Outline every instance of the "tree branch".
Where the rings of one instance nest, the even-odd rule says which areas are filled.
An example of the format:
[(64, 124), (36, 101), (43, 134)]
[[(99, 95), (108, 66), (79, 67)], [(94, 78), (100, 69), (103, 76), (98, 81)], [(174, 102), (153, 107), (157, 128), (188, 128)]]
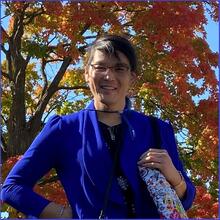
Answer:
[(88, 24), (87, 22), (81, 31), (80, 34), (81, 36), (88, 30), (92, 23), (93, 22), (89, 22)]
[(12, 76), (8, 76), (10, 75), (5, 72), (1, 70), (1, 72), (2, 76), (8, 79), (9, 81), (14, 82), (14, 80), (10, 77)]
[(46, 105), (45, 105), (49, 100), (54, 93), (55, 92), (57, 91), (57, 88), (66, 70), (71, 62), (72, 59), (70, 57), (66, 57), (63, 62), (58, 72), (54, 78), (52, 82), (48, 88), (46, 93), (42, 99), (42, 101), (39, 109), (41, 112), (44, 105), (46, 108)]
[(49, 109), (46, 114), (47, 115), (43, 118), (42, 122), (45, 123), (46, 118), (50, 115), (52, 111), (54, 111), (57, 107), (58, 105), (59, 107), (60, 103), (62, 103), (66, 100), (68, 96), (68, 91), (66, 94), (61, 96), (60, 98), (62, 99), (58, 101), (59, 100), (55, 100), (50, 106)]
[(2, 20), (7, 17), (11, 15), (6, 15), (2, 17), (1, 16), (1, 20)]
[(1, 44), (1, 48), (2, 50), (5, 54), (7, 57), (8, 52), (5, 48), (3, 44)]
[(38, 16), (43, 14), (45, 12), (43, 7), (41, 7), (40, 10), (39, 10), (34, 13), (32, 13), (34, 12), (30, 13), (30, 15), (27, 15), (26, 13), (26, 15), (28, 19), (25, 23), (24, 21), (24, 25), (27, 25), (31, 23), (34, 18)]
[(85, 36), (84, 39), (96, 39), (97, 37), (97, 35), (93, 35), (95, 36)]
[(35, 113), (28, 123), (31, 128), (37, 131), (41, 123), (41, 119), (45, 109), (50, 99), (57, 90), (57, 88), (65, 72), (72, 60), (73, 59), (69, 57), (65, 57), (63, 62), (61, 66), (53, 80), (47, 89), (45, 93), (39, 103), (35, 112)]
[(73, 87), (69, 86), (70, 87), (64, 86), (59, 86), (61, 87), (57, 87), (57, 92), (59, 90), (63, 90), (61, 89), (66, 90), (79, 90), (77, 89), (89, 90), (89, 87), (87, 86), (71, 86)]
[(52, 59), (50, 60), (46, 60), (46, 63), (55, 62), (60, 62), (64, 60), (62, 59)]
[(45, 58), (42, 58), (41, 71), (44, 82), (43, 90), (42, 91), (42, 95), (40, 99), (42, 98), (42, 97), (45, 93), (48, 86), (48, 82), (47, 77), (45, 71), (46, 62)]
[(47, 118), (52, 112), (54, 110), (57, 108), (57, 105), (53, 104), (55, 105), (52, 107), (51, 106), (47, 113), (45, 113), (46, 115), (42, 120), (43, 123), (45, 123), (45, 121)]
[(10, 1), (6, 0), (4, 2), (4, 3), (11, 11)]
[(9, 37), (7, 33), (1, 24), (1, 34), (3, 35), (4, 34), (7, 38), (8, 40)]
[(3, 151), (3, 152), (7, 152), (8, 145), (7, 144), (2, 134), (1, 135), (1, 144), (2, 142), (1, 147)]
[(37, 184), (40, 186), (42, 186), (46, 184), (46, 183), (50, 183), (54, 182), (58, 180), (58, 176), (56, 175), (49, 178), (50, 179), (46, 179), (40, 180)]
[(52, 40), (55, 40), (57, 38), (56, 33), (55, 35), (47, 44), (48, 47), (50, 43), (54, 41)]

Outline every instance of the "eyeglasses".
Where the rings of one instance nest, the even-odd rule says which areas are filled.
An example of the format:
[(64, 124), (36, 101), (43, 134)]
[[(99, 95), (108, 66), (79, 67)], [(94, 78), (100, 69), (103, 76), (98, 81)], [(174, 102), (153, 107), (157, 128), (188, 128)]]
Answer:
[(125, 64), (118, 64), (114, 66), (107, 66), (99, 64), (90, 64), (95, 71), (96, 73), (100, 73), (101, 74), (106, 73), (107, 69), (111, 69), (116, 73), (122, 74), (127, 73), (130, 69), (130, 67)]

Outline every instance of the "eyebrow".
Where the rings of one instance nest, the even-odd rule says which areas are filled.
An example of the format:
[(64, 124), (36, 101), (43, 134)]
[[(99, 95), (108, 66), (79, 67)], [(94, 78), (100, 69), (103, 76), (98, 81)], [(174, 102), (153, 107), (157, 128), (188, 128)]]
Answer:
[[(124, 66), (129, 67), (130, 65), (126, 63), (118, 62), (113, 66)], [(98, 61), (98, 62), (93, 63), (93, 65), (101, 65), (108, 66), (106, 63), (102, 61)]]

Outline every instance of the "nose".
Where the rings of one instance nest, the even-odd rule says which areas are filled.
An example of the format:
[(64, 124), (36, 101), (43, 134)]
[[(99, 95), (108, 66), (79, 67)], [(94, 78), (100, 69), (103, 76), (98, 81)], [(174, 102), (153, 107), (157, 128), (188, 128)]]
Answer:
[(107, 80), (114, 80), (115, 78), (115, 76), (113, 68), (108, 68), (105, 73), (104, 78)]

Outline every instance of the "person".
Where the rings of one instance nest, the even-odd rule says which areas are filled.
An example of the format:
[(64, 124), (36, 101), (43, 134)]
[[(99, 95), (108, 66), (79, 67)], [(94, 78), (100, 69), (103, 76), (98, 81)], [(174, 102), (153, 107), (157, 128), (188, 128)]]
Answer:
[[(156, 168), (162, 173), (176, 192), (186, 210), (190, 208), (195, 196), (195, 188), (188, 176), (179, 158), (172, 125), (157, 118), (162, 144), (161, 148), (155, 148), (154, 134), (150, 122), (150, 117), (131, 109), (128, 95), (128, 91), (137, 78), (137, 60), (134, 47), (127, 38), (117, 35), (104, 35), (96, 40), (88, 50), (85, 65), (85, 80), (89, 85), (93, 98), (87, 107), (77, 112), (62, 116), (56, 115), (52, 116), (43, 129), (35, 139), (20, 161), (15, 165), (4, 182), (2, 189), (2, 200), (29, 216), (33, 216), (37, 218), (97, 218), (101, 217), (106, 218), (159, 218), (160, 216), (156, 207), (139, 174), (138, 167)], [(37, 181), (54, 167), (64, 189), (69, 203), (68, 208), (50, 201), (34, 192), (33, 188)]]

